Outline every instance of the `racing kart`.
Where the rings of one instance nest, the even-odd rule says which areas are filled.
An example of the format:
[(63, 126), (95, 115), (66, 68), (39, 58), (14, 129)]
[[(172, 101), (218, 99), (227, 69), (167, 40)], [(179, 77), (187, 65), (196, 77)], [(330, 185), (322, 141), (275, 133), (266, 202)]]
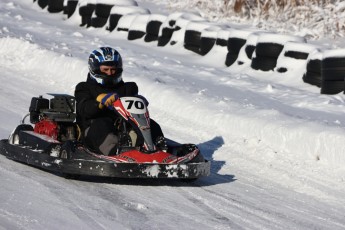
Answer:
[[(151, 134), (149, 113), (147, 107), (147, 101), (142, 97), (121, 97), (113, 103), (113, 112), (118, 114), (119, 119), (114, 123), (119, 131), (119, 146), (117, 154), (108, 156), (100, 154), (86, 147), (80, 139), (81, 132), (75, 121), (75, 98), (69, 95), (61, 94), (49, 94), (53, 97), (48, 99), (41, 96), (32, 98), (28, 114), (22, 119), (21, 123), (13, 130), (8, 139), (0, 140), (0, 153), (10, 159), (63, 175), (68, 178), (76, 178), (81, 175), (121, 178), (175, 178), (187, 180), (193, 180), (210, 174), (210, 162), (205, 159), (196, 145), (192, 144), (180, 144), (168, 139), (163, 146), (159, 146), (153, 142)], [(30, 122), (25, 122), (29, 116)]]

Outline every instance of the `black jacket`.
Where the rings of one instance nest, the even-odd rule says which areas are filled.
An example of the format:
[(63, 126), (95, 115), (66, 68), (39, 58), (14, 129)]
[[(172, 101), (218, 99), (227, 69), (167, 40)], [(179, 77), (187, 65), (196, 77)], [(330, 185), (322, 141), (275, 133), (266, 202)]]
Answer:
[(82, 133), (84, 133), (84, 131), (90, 124), (92, 119), (104, 117), (109, 117), (115, 120), (117, 116), (114, 111), (110, 110), (106, 107), (102, 109), (99, 108), (99, 102), (96, 101), (98, 94), (116, 92), (120, 97), (127, 96), (133, 96), (138, 94), (138, 85), (134, 82), (126, 82), (126, 83), (122, 81), (113, 87), (105, 87), (98, 83), (94, 80), (88, 75), (86, 82), (82, 82), (78, 83), (75, 89), (76, 109), (76, 113), (77, 117), (76, 119), (77, 123), (81, 129)]

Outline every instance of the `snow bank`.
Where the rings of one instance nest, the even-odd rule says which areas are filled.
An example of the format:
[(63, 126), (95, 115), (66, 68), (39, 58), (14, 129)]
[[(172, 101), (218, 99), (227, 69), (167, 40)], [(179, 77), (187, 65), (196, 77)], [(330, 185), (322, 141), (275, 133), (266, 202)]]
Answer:
[[(88, 71), (84, 60), (75, 59), (75, 58), (54, 52), (40, 47), (36, 44), (30, 43), (29, 41), (8, 37), (2, 37), (0, 40), (0, 55), (3, 57), (0, 62), (1, 66), (20, 68), (21, 72), (25, 73), (30, 72), (37, 72), (45, 75), (38, 76), (38, 81), (52, 81), (49, 79), (54, 79), (54, 82), (60, 82), (57, 84), (64, 84), (64, 82), (75, 83), (80, 80), (77, 78), (81, 75), (85, 77)], [(14, 46), (20, 53), (12, 51)], [(42, 67), (47, 67), (46, 69), (42, 70)], [(75, 86), (71, 85), (69, 87), (73, 88)]]

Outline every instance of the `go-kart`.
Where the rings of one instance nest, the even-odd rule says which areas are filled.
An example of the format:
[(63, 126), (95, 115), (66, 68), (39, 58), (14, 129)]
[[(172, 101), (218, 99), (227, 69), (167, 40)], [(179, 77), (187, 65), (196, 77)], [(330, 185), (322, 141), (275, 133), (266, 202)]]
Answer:
[[(146, 101), (140, 96), (119, 98), (113, 104), (114, 113), (118, 114), (116, 125), (119, 131), (119, 148), (116, 154), (107, 156), (100, 154), (86, 146), (80, 139), (80, 130), (75, 121), (76, 117), (75, 110), (75, 100), (73, 96), (62, 94), (49, 94), (53, 97), (48, 99), (41, 96), (32, 98), (28, 114), (24, 117), (19, 125), (13, 130), (8, 139), (0, 140), (0, 153), (10, 159), (28, 164), (48, 171), (60, 173), (66, 177), (75, 178), (81, 175), (121, 178), (176, 178), (188, 180), (193, 180), (210, 174), (210, 162), (205, 159), (196, 145), (192, 144), (180, 144), (167, 138), (163, 146), (156, 145), (152, 139), (149, 114)], [(26, 121), (29, 116), (30, 122)]]

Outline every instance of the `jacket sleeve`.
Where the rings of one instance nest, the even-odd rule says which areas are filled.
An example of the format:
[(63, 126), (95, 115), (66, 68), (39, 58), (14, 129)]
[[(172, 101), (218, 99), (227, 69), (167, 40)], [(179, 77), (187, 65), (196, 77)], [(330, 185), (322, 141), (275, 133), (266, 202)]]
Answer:
[(75, 89), (76, 109), (77, 114), (78, 114), (86, 119), (88, 119), (96, 117), (101, 111), (98, 106), (99, 104), (93, 96), (88, 87), (86, 87), (86, 82), (82, 82), (77, 85)]

